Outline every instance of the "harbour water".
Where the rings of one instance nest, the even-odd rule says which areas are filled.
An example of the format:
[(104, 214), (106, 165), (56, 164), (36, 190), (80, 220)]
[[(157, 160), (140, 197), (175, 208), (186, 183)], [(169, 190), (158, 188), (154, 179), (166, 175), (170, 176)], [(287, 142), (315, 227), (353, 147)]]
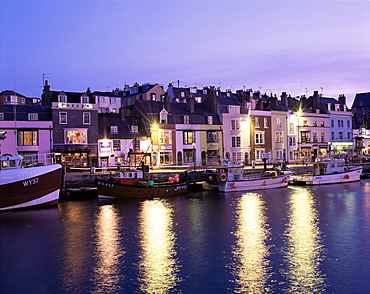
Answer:
[(93, 200), (60, 202), (57, 208), (0, 213), (0, 294), (13, 293), (368, 293), (370, 286), (370, 180), (364, 180), (360, 182), (312, 187), (290, 187), (259, 192), (237, 193), (194, 192), (187, 195), (163, 199), (106, 201)]

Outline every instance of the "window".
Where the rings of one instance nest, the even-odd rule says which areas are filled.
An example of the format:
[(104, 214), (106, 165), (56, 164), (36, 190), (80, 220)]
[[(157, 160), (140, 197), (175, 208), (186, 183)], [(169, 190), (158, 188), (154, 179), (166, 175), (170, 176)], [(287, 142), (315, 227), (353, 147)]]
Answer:
[(321, 127), (325, 127), (325, 122), (323, 121), (321, 121), (321, 125), (320, 123)]
[(347, 120), (347, 128), (350, 128), (350, 120)]
[(195, 142), (195, 132), (193, 131), (184, 131), (183, 134), (183, 144), (191, 144)]
[(21, 103), (25, 104), (25, 98), (22, 98), (21, 101)]
[(214, 124), (213, 123), (213, 116), (208, 116), (207, 119), (207, 123), (210, 125)]
[(255, 144), (264, 144), (264, 133), (262, 132), (255, 132)]
[(238, 136), (233, 136), (231, 137), (232, 141), (232, 147), (236, 148), (240, 148), (241, 146), (241, 138)]
[(259, 128), (260, 127), (259, 122), (259, 118), (257, 117), (255, 117), (255, 128)]
[(335, 137), (334, 132), (331, 132), (331, 140), (334, 141), (335, 139)]
[(321, 142), (324, 143), (325, 141), (325, 134), (323, 133), (321, 133)]
[(81, 103), (88, 103), (89, 101), (89, 97), (85, 94), (81, 96)]
[(37, 121), (38, 119), (38, 113), (29, 113), (28, 116), (28, 120), (30, 120)]
[(289, 146), (295, 146), (296, 144), (296, 138), (294, 137), (289, 137)]
[(276, 131), (275, 136), (275, 141), (276, 143), (280, 143), (284, 142), (283, 137), (283, 132), (281, 131)]
[(159, 133), (159, 143), (162, 144), (171, 144), (171, 139), (170, 132), (168, 131), (163, 131)]
[(282, 121), (280, 117), (278, 117), (277, 120), (277, 125), (275, 126), (279, 127), (282, 127)]
[(343, 141), (343, 132), (339, 132), (339, 140), (342, 141)]
[(161, 165), (166, 164), (172, 164), (172, 152), (166, 151), (161, 151), (160, 154), (160, 163)]
[(88, 112), (84, 112), (83, 115), (83, 124), (91, 124), (91, 119), (90, 121), (91, 115), (92, 114)]
[(239, 130), (240, 128), (240, 121), (238, 120), (231, 120), (231, 129), (234, 130)]
[(138, 126), (136, 125), (132, 125), (131, 128), (131, 133), (138, 133), (139, 131)]
[(67, 96), (63, 93), (62, 93), (58, 95), (58, 102), (66, 103), (67, 101)]
[(276, 150), (276, 159), (279, 160), (283, 159), (283, 151), (281, 150)]
[(207, 143), (213, 143), (217, 142), (217, 132), (215, 131), (207, 131)]
[(294, 132), (294, 123), (289, 123), (289, 132)]
[(315, 143), (319, 142), (318, 141), (317, 133), (315, 131), (313, 134), (313, 142)]
[(118, 126), (117, 125), (114, 125), (110, 126), (110, 133), (113, 134), (117, 134), (118, 132)]
[(67, 113), (65, 112), (59, 112), (59, 124), (67, 124)]
[(0, 120), (4, 120), (4, 113), (0, 113)]
[(264, 128), (269, 128), (268, 119), (266, 118), (264, 118)]
[(133, 143), (133, 149), (136, 150), (140, 150), (140, 140), (136, 138), (134, 138)]
[(194, 154), (194, 150), (192, 149), (188, 149), (186, 150), (185, 148), (184, 153), (184, 163), (190, 163), (194, 162), (195, 155)]
[(308, 126), (308, 121), (307, 120), (303, 120), (303, 126)]
[(348, 132), (347, 135), (347, 141), (351, 141), (351, 132)]
[(259, 160), (258, 161), (262, 160), (262, 154), (266, 152), (265, 151), (264, 149), (256, 149), (255, 152), (255, 160)]
[(190, 123), (190, 119), (189, 115), (184, 115), (183, 118), (183, 123), (185, 124), (189, 124)]
[(310, 132), (306, 131), (302, 131), (301, 134), (301, 141), (302, 143), (306, 143), (310, 142)]
[(334, 120), (332, 118), (331, 123), (331, 127), (334, 127)]
[(121, 151), (121, 149), (120, 140), (113, 140), (113, 151)]
[(18, 133), (18, 146), (33, 145), (38, 145), (38, 131), (28, 130), (19, 130)]
[(180, 95), (183, 99), (185, 96), (185, 92), (181, 92)]
[(65, 130), (65, 143), (68, 144), (86, 144), (87, 142), (87, 130)]
[(106, 140), (101, 140), (103, 141), (99, 142), (99, 145), (100, 151), (108, 152), (111, 151), (111, 144), (112, 142), (108, 140), (104, 139)]
[(317, 121), (313, 121), (313, 126), (317, 127), (315, 126), (317, 126)]
[(156, 101), (156, 93), (151, 93), (150, 96), (151, 101)]
[(165, 112), (164, 108), (160, 113), (160, 123), (163, 124), (167, 124), (167, 114), (168, 114), (166, 110)]
[(98, 102), (101, 103), (105, 103), (105, 97), (103, 96), (99, 96), (98, 98)]
[(232, 161), (235, 162), (241, 162), (242, 160), (242, 153), (240, 152), (232, 152)]

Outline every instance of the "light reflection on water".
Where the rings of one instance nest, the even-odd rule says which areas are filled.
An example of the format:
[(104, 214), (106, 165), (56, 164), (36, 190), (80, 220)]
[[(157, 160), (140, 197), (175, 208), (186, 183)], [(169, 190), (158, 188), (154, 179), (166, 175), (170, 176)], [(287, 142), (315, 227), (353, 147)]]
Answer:
[(176, 257), (175, 245), (176, 237), (173, 228), (173, 207), (163, 199), (156, 199), (152, 200), (147, 200), (142, 203), (138, 218), (139, 227), (138, 231), (140, 244), (139, 261), (138, 267), (140, 271), (139, 275), (140, 289), (141, 293), (168, 293), (175, 288), (177, 284), (180, 280), (178, 275), (179, 269), (178, 261)]
[(289, 222), (285, 234), (285, 248), (283, 248), (285, 265), (283, 267), (282, 273), (286, 280), (287, 286), (283, 291), (289, 293), (324, 293), (326, 288), (324, 276), (320, 269), (323, 258), (323, 248), (321, 234), (318, 224), (318, 213), (315, 207), (314, 195), (305, 187), (292, 187), (290, 198), (288, 204), (289, 208), (288, 215)]
[(121, 218), (116, 207), (112, 205), (106, 205), (104, 206), (100, 206), (97, 214), (95, 226), (96, 236), (96, 265), (94, 269), (93, 279), (93, 283), (95, 287), (93, 293), (123, 293), (124, 279), (126, 278), (120, 274), (120, 270), (124, 267), (123, 261), (121, 265), (120, 260), (125, 255), (125, 250), (121, 244), (122, 237), (120, 233), (121, 227)]
[(236, 227), (234, 233), (236, 239), (236, 243), (232, 251), (234, 261), (231, 266), (235, 286), (234, 293), (269, 293), (268, 280), (270, 276), (269, 271), (269, 263), (268, 256), (270, 255), (268, 246), (266, 243), (270, 235), (267, 222), (264, 203), (261, 199), (261, 195), (256, 193), (246, 193), (236, 200), (235, 221)]

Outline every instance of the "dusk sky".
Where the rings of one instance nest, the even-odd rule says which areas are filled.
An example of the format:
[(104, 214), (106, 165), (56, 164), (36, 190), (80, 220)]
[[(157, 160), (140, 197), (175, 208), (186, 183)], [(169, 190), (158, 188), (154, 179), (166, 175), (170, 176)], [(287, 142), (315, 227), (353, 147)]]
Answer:
[(53, 90), (84, 91), (89, 87), (94, 91), (106, 91), (129, 84), (150, 82), (163, 84), (167, 88), (168, 83), (180, 80), (180, 86), (215, 86), (234, 91), (244, 88), (279, 94), (284, 91), (293, 96), (305, 94), (311, 95), (316, 89), (327, 97), (337, 98), (339, 94), (345, 94), (350, 108), (355, 94), (370, 91), (370, 1), (227, 1), (205, 0), (201, 1), (151, 0), (100, 0), (0, 0), (0, 90), (14, 90), (28, 97), (40, 97), (42, 92), (42, 76), (45, 72)]

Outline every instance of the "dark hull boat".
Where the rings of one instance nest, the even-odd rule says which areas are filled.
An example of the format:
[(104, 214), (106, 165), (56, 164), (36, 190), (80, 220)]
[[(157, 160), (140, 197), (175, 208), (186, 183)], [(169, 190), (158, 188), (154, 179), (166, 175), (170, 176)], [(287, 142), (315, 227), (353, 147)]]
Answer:
[[(15, 156), (11, 157), (1, 157), (0, 182), (0, 211), (20, 209), (27, 209), (36, 208), (54, 205), (58, 202), (62, 176), (62, 169), (61, 165), (53, 163), (54, 159), (49, 156), (41, 163), (38, 161), (37, 167), (32, 160), (27, 163), (22, 156)], [(41, 155), (37, 155), (40, 160)]]

